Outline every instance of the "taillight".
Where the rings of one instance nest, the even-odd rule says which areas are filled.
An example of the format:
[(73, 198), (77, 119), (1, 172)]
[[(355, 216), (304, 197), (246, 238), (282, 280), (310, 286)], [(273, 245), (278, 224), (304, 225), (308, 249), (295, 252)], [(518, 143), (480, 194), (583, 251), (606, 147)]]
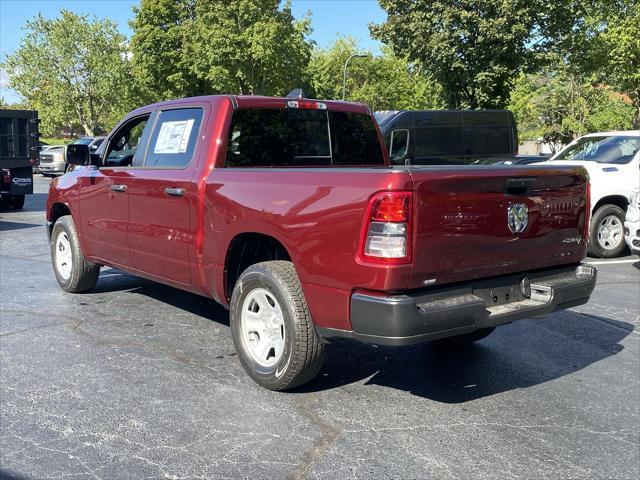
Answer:
[(362, 260), (392, 264), (409, 263), (411, 255), (411, 192), (384, 192), (376, 195), (371, 199), (366, 214), (359, 253)]
[(590, 183), (590, 179), (587, 178), (585, 185), (585, 215), (583, 229), (583, 238), (585, 245), (588, 241), (589, 237), (589, 232), (591, 212), (591, 200), (590, 195), (591, 197), (590, 189), (591, 191)]

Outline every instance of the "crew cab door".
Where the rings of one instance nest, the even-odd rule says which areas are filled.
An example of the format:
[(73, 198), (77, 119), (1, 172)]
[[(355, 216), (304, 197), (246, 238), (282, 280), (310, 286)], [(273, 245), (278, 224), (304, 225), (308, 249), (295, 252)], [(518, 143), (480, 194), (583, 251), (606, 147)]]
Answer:
[(129, 201), (128, 190), (130, 185), (132, 164), (143, 160), (145, 140), (148, 136), (153, 115), (151, 111), (126, 120), (111, 136), (102, 155), (102, 165), (97, 169), (87, 169), (86, 174), (80, 177), (81, 186), (79, 196), (80, 219), (81, 225), (80, 231), (84, 242), (84, 248), (89, 256), (115, 266), (131, 266), (127, 234), (129, 218)]
[(198, 156), (199, 134), (204, 115), (204, 108), (200, 106), (186, 106), (178, 105), (157, 112), (142, 165), (130, 170), (131, 176), (128, 189), (129, 209), (128, 243), (130, 248), (132, 265), (136, 270), (173, 282), (191, 284), (189, 251), (195, 243), (193, 231), (195, 227), (195, 205), (197, 190), (195, 175)]

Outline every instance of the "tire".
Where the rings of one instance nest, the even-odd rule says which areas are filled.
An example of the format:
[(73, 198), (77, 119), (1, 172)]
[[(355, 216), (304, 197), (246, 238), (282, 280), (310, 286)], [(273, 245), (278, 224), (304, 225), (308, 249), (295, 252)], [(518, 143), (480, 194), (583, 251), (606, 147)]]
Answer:
[(302, 385), (315, 377), (321, 368), (324, 358), (324, 346), (320, 341), (312, 321), (295, 268), (290, 261), (270, 261), (256, 264), (246, 269), (241, 275), (234, 288), (230, 305), (230, 321), (233, 340), (241, 364), (250, 377), (261, 386), (271, 390), (280, 391), (290, 389)]
[(594, 214), (591, 220), (588, 247), (588, 254), (593, 257), (602, 258), (613, 258), (618, 256), (625, 250), (626, 246), (624, 238), (624, 226), (625, 211), (616, 205), (608, 204), (600, 207)]
[(435, 342), (441, 345), (464, 346), (481, 340), (485, 338), (492, 333), (495, 329), (495, 327), (485, 328), (476, 330), (470, 333), (446, 338), (438, 340)]
[(92, 290), (95, 286), (99, 276), (100, 266), (91, 263), (86, 260), (81, 250), (76, 229), (71, 216), (67, 215), (59, 218), (53, 226), (50, 245), (53, 268), (57, 281), (63, 290), (70, 293), (80, 293)]
[(14, 209), (21, 209), (24, 207), (25, 199), (25, 195), (12, 195), (8, 200), (8, 202), (9, 208)]

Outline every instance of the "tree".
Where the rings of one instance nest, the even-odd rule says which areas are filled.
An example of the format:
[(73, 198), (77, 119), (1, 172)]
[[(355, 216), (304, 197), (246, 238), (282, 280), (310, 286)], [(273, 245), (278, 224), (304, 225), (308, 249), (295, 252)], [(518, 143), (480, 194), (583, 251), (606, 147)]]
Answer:
[(502, 108), (508, 101), (512, 83), (522, 69), (531, 68), (544, 58), (544, 53), (557, 46), (571, 42), (571, 31), (582, 23), (588, 9), (589, 1), (568, 0), (561, 2), (547, 0), (378, 0), (389, 16), (383, 24), (370, 26), (372, 35), (391, 47), (398, 55), (406, 55), (429, 71), (442, 86), (448, 108)]
[[(347, 89), (347, 100), (366, 103), (374, 110), (441, 108), (443, 105), (439, 88), (434, 81), (425, 75), (415, 65), (408, 63), (406, 59), (396, 57), (390, 49), (384, 48), (381, 56), (375, 56), (370, 52), (366, 52), (366, 57), (352, 59), (348, 66)], [(315, 97), (325, 99), (342, 99), (343, 73), (344, 63), (350, 55), (360, 52), (357, 42), (351, 38), (342, 38), (335, 41), (328, 49), (314, 49), (309, 66), (311, 93)]]
[(635, 129), (640, 129), (640, 3), (628, 1), (629, 5), (612, 15), (607, 25), (597, 36), (595, 41), (599, 44), (599, 48), (606, 60), (602, 68), (598, 73), (602, 79), (630, 97), (634, 108), (634, 117), (633, 124)]
[(280, 9), (280, 0), (236, 0), (232, 2), (217, 0), (142, 0), (131, 25), (133, 29), (132, 48), (137, 82), (148, 100), (160, 100), (174, 97), (221, 93), (283, 95), (303, 81), (313, 45), (306, 38), (310, 31), (310, 19), (295, 21), (288, 1)]
[(110, 128), (128, 106), (129, 62), (127, 58), (126, 38), (117, 31), (116, 24), (110, 20), (93, 18), (63, 10), (59, 18), (48, 20), (39, 15), (25, 25), (26, 34), (16, 52), (8, 56), (3, 64), (8, 73), (10, 86), (18, 92), (33, 108), (37, 109), (42, 120), (41, 131), (46, 134), (57, 134), (62, 127), (78, 123), (89, 136)]
[(541, 140), (552, 145), (565, 144), (587, 133), (601, 131), (630, 129), (632, 124), (633, 108), (624, 96), (607, 86), (587, 81), (561, 65), (539, 74), (521, 75), (517, 80), (511, 96), (509, 107), (514, 113), (519, 130), (520, 140)]

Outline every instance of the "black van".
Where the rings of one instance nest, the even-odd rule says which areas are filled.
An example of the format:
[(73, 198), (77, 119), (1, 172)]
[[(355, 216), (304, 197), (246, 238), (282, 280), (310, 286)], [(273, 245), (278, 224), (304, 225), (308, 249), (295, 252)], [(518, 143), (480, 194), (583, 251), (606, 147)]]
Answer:
[(518, 147), (517, 132), (514, 117), (511, 111), (505, 110), (446, 110), (412, 111), (401, 110), (375, 112), (375, 117), (380, 127), (390, 154), (391, 163), (398, 165), (408, 164), (421, 165), (454, 165), (496, 163), (491, 159), (516, 155)]

